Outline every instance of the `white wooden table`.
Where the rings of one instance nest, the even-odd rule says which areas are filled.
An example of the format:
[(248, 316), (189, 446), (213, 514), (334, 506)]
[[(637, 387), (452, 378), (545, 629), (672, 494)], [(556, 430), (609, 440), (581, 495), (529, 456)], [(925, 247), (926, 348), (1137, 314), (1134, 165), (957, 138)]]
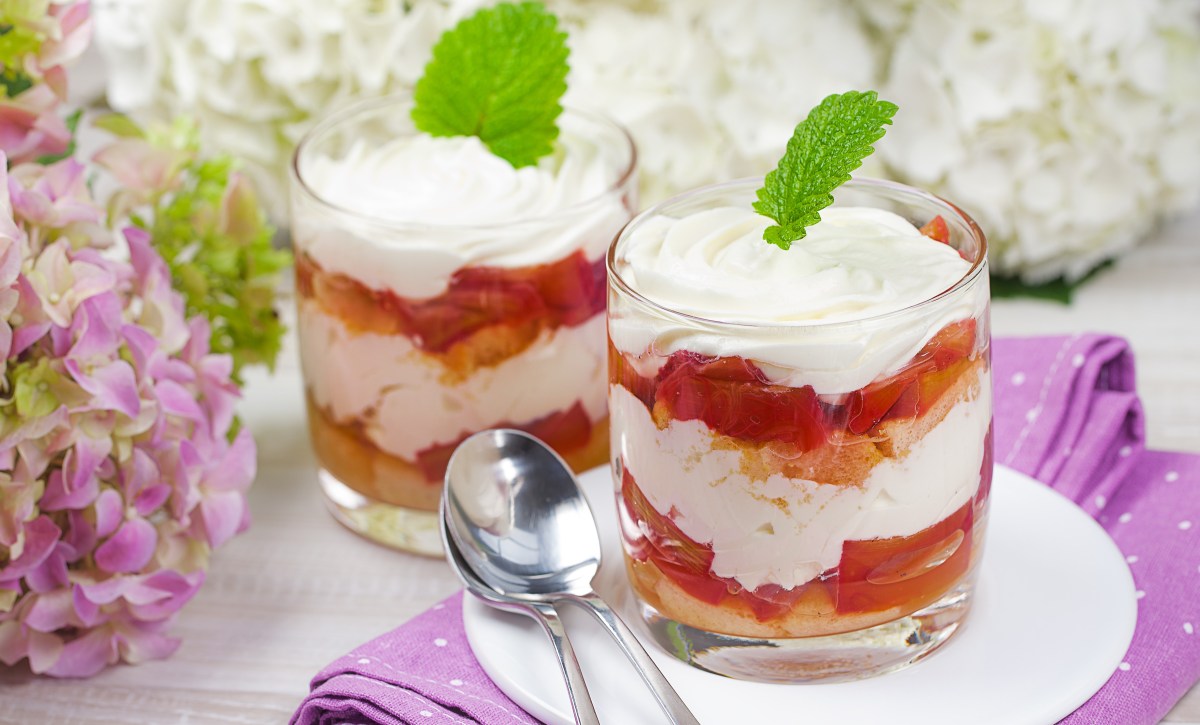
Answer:
[[(63, 681), (35, 678), (22, 668), (0, 669), (0, 723), (277, 723), (287, 719), (307, 690), (308, 679), (326, 663), (364, 641), (392, 628), (459, 588), (443, 562), (400, 554), (366, 542), (337, 525), (323, 508), (306, 439), (294, 350), (287, 350), (281, 362), (281, 376), (254, 378), (247, 390), (246, 416), (259, 445), (259, 476), (250, 495), (254, 526), (215, 555), (207, 583), (179, 618), (173, 632), (184, 639), (181, 649), (168, 661), (112, 668), (87, 681)], [(1200, 210), (1172, 225), (1090, 284), (1070, 307), (1031, 301), (1000, 301), (993, 308), (995, 335), (1056, 334), (1090, 330), (1116, 333), (1130, 338), (1137, 356), (1139, 389), (1146, 408), (1150, 447), (1200, 452)], [(1165, 720), (1200, 723), (1200, 690), (1197, 686)], [(272, 408), (261, 401), (283, 397), (293, 404)], [(279, 395), (271, 386), (291, 387), (293, 395)]]

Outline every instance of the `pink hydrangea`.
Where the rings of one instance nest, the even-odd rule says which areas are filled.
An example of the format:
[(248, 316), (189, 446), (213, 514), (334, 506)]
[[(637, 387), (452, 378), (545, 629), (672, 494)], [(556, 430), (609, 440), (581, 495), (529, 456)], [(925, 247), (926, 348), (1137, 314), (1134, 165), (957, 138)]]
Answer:
[(43, 157), (63, 154), (70, 146), (71, 132), (59, 112), (60, 103), (67, 97), (66, 67), (85, 51), (91, 39), (90, 3), (85, 0), (66, 2), (46, 0), (28, 0), (20, 3), (6, 3), (2, 18), (12, 38), (10, 45), (16, 49), (11, 57), (0, 57), (0, 68), (9, 78), (20, 78), (29, 86), (12, 96), (0, 91), (0, 149), (4, 149), (10, 163), (17, 164)]
[(249, 524), (245, 493), (255, 474), (255, 446), (247, 429), (232, 434), (238, 389), (230, 380), (231, 359), (209, 353), (209, 327), (203, 319), (185, 319), (183, 299), (172, 289), (168, 269), (142, 230), (127, 227), (115, 238), (103, 225), (105, 211), (90, 197), (81, 165), (71, 159), (49, 166), (17, 165), (6, 172), (7, 159), (0, 153), (0, 660), (9, 665), (26, 658), (33, 672), (66, 677), (89, 676), (118, 661), (133, 663), (168, 656), (179, 644), (165, 632), (173, 617), (201, 586), (210, 553)]

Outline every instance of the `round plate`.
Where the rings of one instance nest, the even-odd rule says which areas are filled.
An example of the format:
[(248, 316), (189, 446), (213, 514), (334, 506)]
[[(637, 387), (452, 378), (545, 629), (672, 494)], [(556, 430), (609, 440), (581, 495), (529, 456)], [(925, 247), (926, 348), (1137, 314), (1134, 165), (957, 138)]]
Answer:
[[(1137, 609), (1133, 579), (1121, 553), (1105, 532), (1091, 517), (1048, 487), (1010, 469), (996, 467), (985, 552), (972, 610), (962, 631), (930, 658), (900, 671), (867, 680), (832, 684), (782, 685), (731, 680), (687, 666), (648, 643), (640, 629), (622, 564), (609, 469), (594, 469), (580, 477), (601, 527), (605, 562), (595, 585), (633, 628), (663, 672), (702, 723), (793, 721), (811, 723), (835, 722), (1006, 725), (1055, 722), (1081, 705), (1104, 684), (1123, 658), (1133, 635)], [(507, 695), (534, 716), (553, 725), (573, 724), (564, 684), (547, 638), (533, 619), (492, 609), (467, 595), (462, 613), (469, 643), (485, 671)], [(582, 611), (566, 611), (563, 617), (602, 722), (622, 723), (665, 722), (652, 697), (606, 633)]]

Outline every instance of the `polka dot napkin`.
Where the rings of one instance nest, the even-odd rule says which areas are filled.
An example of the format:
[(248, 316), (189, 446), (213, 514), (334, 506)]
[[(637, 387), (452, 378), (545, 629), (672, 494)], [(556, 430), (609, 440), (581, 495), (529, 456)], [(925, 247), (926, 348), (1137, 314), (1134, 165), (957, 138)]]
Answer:
[[(1144, 451), (1141, 408), (1134, 390), (1134, 364), (1127, 342), (1118, 338), (1090, 335), (1067, 338), (1000, 338), (993, 343), (996, 461), (1035, 477), (1076, 501), (1105, 527), (1127, 557), (1138, 591), (1139, 615), (1133, 643), (1116, 673), (1092, 699), (1062, 722), (1074, 725), (1156, 723), (1200, 676), (1200, 545), (1200, 455)], [(472, 655), (463, 632), (460, 595), (453, 596), (395, 630), (361, 646), (328, 666), (312, 680), (310, 693), (293, 716), (293, 724), (338, 723), (397, 725), (404, 723), (537, 723), (495, 687)]]

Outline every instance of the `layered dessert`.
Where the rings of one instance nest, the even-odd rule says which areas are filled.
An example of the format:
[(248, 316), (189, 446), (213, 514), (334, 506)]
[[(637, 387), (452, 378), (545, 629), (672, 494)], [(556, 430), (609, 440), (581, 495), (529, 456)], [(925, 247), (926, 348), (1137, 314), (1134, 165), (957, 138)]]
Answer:
[(942, 216), (909, 219), (883, 209), (864, 206), (831, 206), (803, 240), (787, 251), (762, 242), (769, 220), (745, 206), (694, 203), (640, 217), (615, 244), (611, 258), (609, 377), (615, 478), (629, 578), (638, 597), (661, 617), (705, 631), (746, 638), (805, 638), (859, 631), (899, 619), (950, 597), (968, 582), (978, 561), (991, 473), (991, 416), (987, 280), (977, 251), (950, 245), (951, 230)]
[[(440, 137), (392, 132), (382, 144), (364, 138), (301, 155), (297, 172), (310, 192), (294, 202), (298, 327), (312, 441), (321, 466), (338, 481), (374, 501), (417, 510), (436, 511), (445, 466), (456, 444), (486, 427), (516, 427), (544, 439), (580, 471), (606, 461), (608, 440), (604, 334), (605, 278), (604, 251), (633, 209), (632, 148), (611, 149), (612, 141), (595, 130), (602, 122), (567, 112), (555, 152), (531, 166), (516, 168), (472, 136)], [(618, 129), (607, 133), (628, 145)]]

